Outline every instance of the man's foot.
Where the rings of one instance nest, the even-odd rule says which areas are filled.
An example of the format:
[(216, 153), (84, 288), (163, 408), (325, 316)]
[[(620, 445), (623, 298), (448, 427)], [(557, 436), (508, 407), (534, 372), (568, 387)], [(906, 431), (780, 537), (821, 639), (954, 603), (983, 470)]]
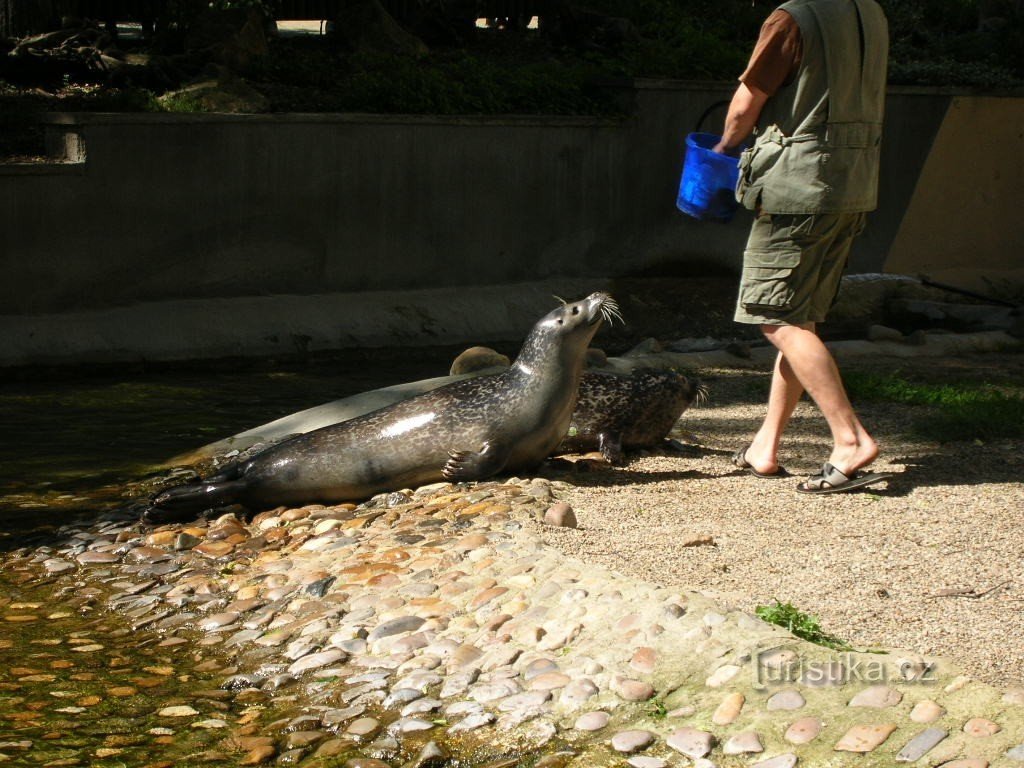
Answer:
[(811, 477), (797, 486), (797, 492), (809, 494), (821, 494), (845, 492), (864, 487), (893, 478), (893, 473), (870, 473), (858, 472), (848, 475), (835, 468), (831, 463), (827, 462), (823, 465), (821, 473)]
[(777, 464), (769, 468), (769, 471), (764, 471), (753, 464), (748, 460), (747, 455), (753, 445), (752, 443), (737, 450), (732, 457), (732, 462), (736, 467), (746, 470), (756, 477), (761, 478), (771, 478), (788, 477), (789, 473), (785, 468)]
[(857, 432), (857, 443), (850, 445), (835, 445), (827, 463), (848, 477), (852, 477), (869, 465), (878, 457), (878, 446), (868, 433), (858, 424)]

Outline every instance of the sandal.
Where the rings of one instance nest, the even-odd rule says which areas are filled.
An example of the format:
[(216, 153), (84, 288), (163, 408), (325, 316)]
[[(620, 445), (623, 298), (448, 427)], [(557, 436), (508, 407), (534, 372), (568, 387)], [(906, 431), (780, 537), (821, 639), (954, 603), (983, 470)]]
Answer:
[(752, 443), (737, 450), (732, 457), (732, 463), (738, 468), (746, 470), (755, 477), (765, 479), (777, 478), (790, 476), (790, 474), (784, 467), (780, 466), (772, 473), (763, 473), (756, 470), (746, 459), (746, 454), (752, 445)]
[(848, 476), (828, 462), (823, 464), (821, 473), (813, 476), (798, 485), (796, 490), (801, 493), (812, 494), (822, 494), (844, 492), (868, 486), (893, 477), (893, 473), (867, 473), (859, 471), (855, 471), (852, 476)]

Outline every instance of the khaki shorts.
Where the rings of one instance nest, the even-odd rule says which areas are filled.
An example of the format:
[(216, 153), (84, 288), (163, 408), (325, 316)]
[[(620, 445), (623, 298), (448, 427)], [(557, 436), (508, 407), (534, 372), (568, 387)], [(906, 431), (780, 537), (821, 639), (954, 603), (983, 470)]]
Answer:
[(765, 214), (755, 219), (744, 251), (743, 272), (734, 320), (741, 323), (766, 325), (794, 325), (823, 321), (835, 300), (853, 240), (864, 229), (865, 213), (843, 213), (839, 214)]

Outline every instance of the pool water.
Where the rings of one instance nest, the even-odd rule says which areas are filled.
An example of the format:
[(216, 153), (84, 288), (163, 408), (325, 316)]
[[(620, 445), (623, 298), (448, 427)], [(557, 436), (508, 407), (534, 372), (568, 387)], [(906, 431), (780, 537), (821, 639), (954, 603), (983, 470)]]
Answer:
[(10, 547), (3, 540), (125, 503), (129, 484), (155, 472), (170, 457), (301, 409), (383, 386), (446, 374), (457, 350), (441, 349), (355, 353), (325, 362), (279, 367), (249, 363), (210, 369), (173, 370), (36, 377), (23, 374), (0, 385), (0, 547)]

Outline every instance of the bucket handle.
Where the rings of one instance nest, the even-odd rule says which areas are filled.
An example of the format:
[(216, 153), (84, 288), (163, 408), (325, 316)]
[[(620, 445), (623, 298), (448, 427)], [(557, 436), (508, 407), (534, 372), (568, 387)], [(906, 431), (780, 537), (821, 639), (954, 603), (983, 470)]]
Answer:
[(701, 115), (696, 122), (695, 132), (701, 132), (702, 125), (709, 116), (717, 109), (723, 106), (728, 106), (730, 102), (729, 100), (722, 100), (712, 103)]

